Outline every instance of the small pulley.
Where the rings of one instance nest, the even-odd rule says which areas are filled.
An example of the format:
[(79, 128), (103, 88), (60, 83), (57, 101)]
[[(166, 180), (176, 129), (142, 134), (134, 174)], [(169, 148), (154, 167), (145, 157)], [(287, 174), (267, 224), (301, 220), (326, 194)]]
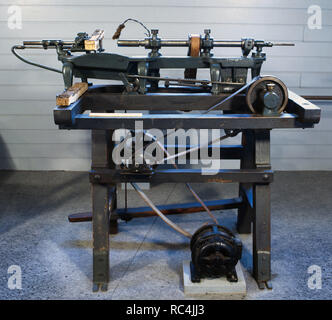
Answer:
[(247, 91), (246, 98), (246, 102), (251, 111), (255, 114), (259, 114), (265, 116), (272, 116), (280, 114), (284, 110), (287, 105), (288, 99), (288, 90), (285, 84), (279, 79), (275, 77), (271, 76), (262, 76), (252, 83), (249, 87)]
[(191, 282), (200, 282), (201, 278), (207, 277), (210, 278), (218, 278), (225, 275), (230, 282), (237, 282), (238, 280), (235, 267), (242, 255), (242, 243), (231, 231), (224, 227), (216, 224), (208, 224), (210, 225), (205, 225), (196, 231), (192, 237), (190, 245), (191, 249), (191, 254), (192, 260), (190, 265), (191, 267)]

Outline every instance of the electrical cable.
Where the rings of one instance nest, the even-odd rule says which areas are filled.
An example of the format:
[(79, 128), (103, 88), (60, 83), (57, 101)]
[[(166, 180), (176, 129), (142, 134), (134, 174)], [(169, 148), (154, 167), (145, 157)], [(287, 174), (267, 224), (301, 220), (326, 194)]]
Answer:
[(190, 239), (191, 239), (192, 235), (167, 218), (154, 204), (140, 188), (136, 183), (131, 182), (131, 184), (141, 197), (154, 211), (163, 221), (175, 230)]
[(15, 45), (11, 48), (12, 53), (20, 60), (28, 64), (44, 69), (54, 72), (63, 74), (62, 73), (62, 71), (57, 69), (40, 64), (32, 62), (24, 58), (18, 54), (15, 50), (16, 49), (25, 49), (25, 46), (21, 46)]
[(143, 23), (138, 20), (131, 18), (129, 18), (124, 21), (124, 22), (119, 25), (114, 34), (112, 38), (114, 40), (119, 39), (120, 36), (122, 31), (125, 27), (125, 25), (128, 21), (132, 21), (137, 23), (141, 25), (141, 26), (148, 32), (144, 34), (148, 37), (151, 37), (151, 35), (150, 31)]

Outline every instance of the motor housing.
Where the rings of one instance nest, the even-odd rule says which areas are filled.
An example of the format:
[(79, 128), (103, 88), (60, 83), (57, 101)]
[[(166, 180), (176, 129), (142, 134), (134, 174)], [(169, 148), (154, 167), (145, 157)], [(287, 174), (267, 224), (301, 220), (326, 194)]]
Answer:
[(200, 282), (201, 278), (218, 278), (226, 275), (228, 281), (233, 282), (237, 282), (238, 278), (236, 272), (235, 267), (242, 255), (242, 242), (229, 230), (221, 225), (213, 224), (205, 225), (196, 231), (192, 237), (190, 245), (191, 249), (191, 256), (192, 260), (190, 265), (191, 269), (191, 282)]

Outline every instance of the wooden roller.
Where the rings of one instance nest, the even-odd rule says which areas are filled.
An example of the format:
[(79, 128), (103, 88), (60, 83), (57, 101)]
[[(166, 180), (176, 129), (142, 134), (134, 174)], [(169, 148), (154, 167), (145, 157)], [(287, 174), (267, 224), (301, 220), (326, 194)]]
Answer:
[[(201, 39), (200, 35), (195, 34), (191, 34), (189, 37), (189, 41), (190, 43), (188, 52), (188, 56), (195, 57), (199, 57), (200, 53), (201, 43)], [(197, 69), (196, 68), (190, 69), (192, 68), (188, 69), (185, 69), (184, 76), (185, 79), (196, 79), (197, 71)]]

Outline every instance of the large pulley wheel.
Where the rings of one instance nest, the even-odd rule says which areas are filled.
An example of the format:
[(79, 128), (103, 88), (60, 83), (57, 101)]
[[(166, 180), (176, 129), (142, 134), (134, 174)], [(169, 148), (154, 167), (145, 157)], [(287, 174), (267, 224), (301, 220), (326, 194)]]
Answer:
[(288, 100), (288, 90), (285, 84), (279, 79), (275, 77), (271, 76), (261, 76), (249, 86), (246, 96), (246, 102), (251, 111), (255, 114), (266, 115), (273, 115), (280, 114), (286, 108)]

